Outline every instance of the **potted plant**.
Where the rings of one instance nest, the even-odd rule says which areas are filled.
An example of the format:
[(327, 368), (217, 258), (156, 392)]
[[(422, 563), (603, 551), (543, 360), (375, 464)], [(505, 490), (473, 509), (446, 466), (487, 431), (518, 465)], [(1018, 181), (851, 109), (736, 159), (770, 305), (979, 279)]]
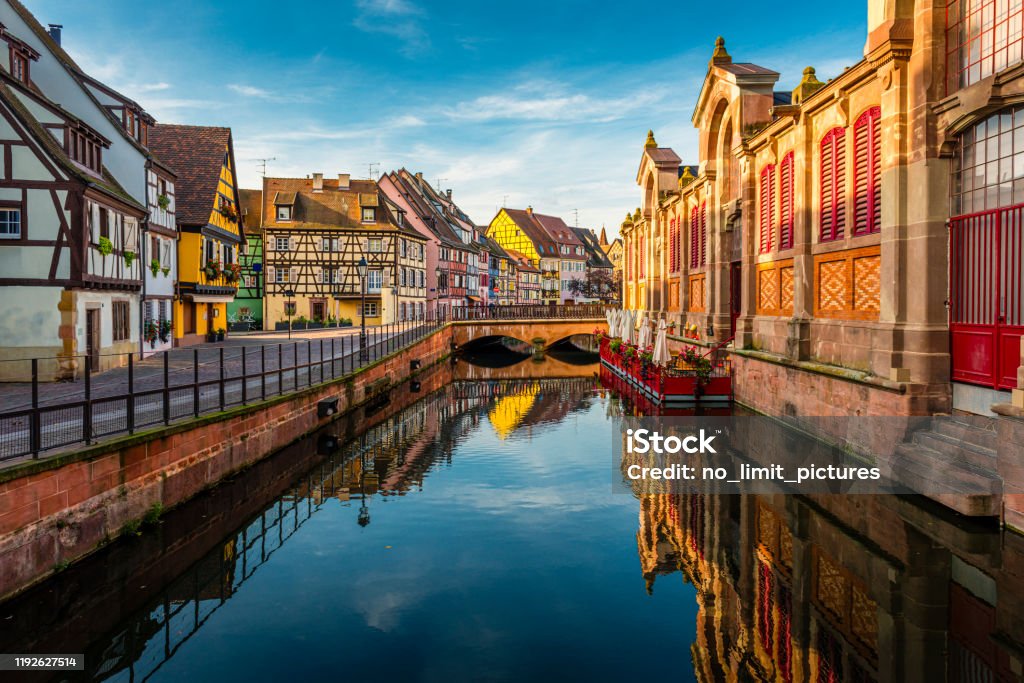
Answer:
[(208, 259), (204, 268), (204, 273), (209, 281), (215, 279), (221, 274), (221, 264), (219, 260), (215, 259)]
[(113, 249), (113, 245), (109, 238), (101, 236), (98, 242), (98, 250), (104, 257), (112, 253)]
[(154, 277), (156, 277), (161, 268), (159, 260), (156, 258), (152, 258), (150, 264), (150, 269)]
[(151, 344), (151, 348), (155, 348), (157, 339), (159, 335), (159, 329), (157, 323), (151, 320), (145, 322), (144, 331), (144, 340)]
[(216, 341), (220, 342), (224, 341), (226, 332), (225, 328), (218, 328), (216, 332)]
[(172, 324), (170, 320), (165, 319), (160, 321), (159, 326), (159, 337), (161, 341), (165, 343), (170, 340), (170, 336), (172, 329)]
[(341, 318), (339, 322), (339, 327), (351, 327), (353, 324), (353, 320), (350, 318)]
[(157, 204), (161, 210), (167, 210), (170, 205), (170, 199), (168, 195), (164, 194), (160, 194), (157, 198)]
[(123, 254), (124, 261), (127, 268), (131, 268), (132, 264), (136, 257), (136, 253), (132, 251), (124, 251)]
[(165, 266), (161, 268), (162, 274), (163, 272), (164, 277), (169, 277), (170, 268), (169, 266)]
[(225, 279), (230, 283), (233, 283), (239, 281), (241, 270), (241, 265), (237, 263), (233, 263), (228, 265), (224, 270)]
[(206, 341), (212, 343), (217, 341), (217, 333), (213, 330), (209, 330), (206, 335)]
[(220, 209), (220, 213), (226, 218), (230, 220), (237, 220), (238, 215), (232, 203), (225, 202)]

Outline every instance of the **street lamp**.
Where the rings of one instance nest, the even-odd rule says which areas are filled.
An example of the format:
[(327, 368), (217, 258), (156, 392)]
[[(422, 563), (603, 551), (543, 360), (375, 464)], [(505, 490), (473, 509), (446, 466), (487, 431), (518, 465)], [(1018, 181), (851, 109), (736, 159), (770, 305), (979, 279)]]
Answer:
[(440, 317), (441, 309), (441, 304), (440, 300), (441, 296), (441, 280), (442, 270), (439, 264), (435, 270), (436, 293), (435, 302), (435, 317)]
[(359, 358), (361, 362), (368, 361), (368, 350), (366, 346), (365, 306), (366, 284), (366, 280), (368, 264), (365, 257), (361, 257), (357, 265), (357, 272), (361, 282), (361, 316), (360, 347)]

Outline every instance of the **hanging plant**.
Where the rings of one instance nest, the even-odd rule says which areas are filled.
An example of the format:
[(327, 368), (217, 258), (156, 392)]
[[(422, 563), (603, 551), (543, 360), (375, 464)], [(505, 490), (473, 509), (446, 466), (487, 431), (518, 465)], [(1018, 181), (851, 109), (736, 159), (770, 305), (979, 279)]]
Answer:
[(151, 348), (155, 347), (159, 333), (159, 329), (156, 323), (152, 321), (147, 321), (144, 330), (144, 339), (151, 344)]
[(166, 342), (169, 341), (171, 331), (172, 327), (171, 321), (166, 319), (160, 321), (159, 328), (159, 336), (162, 342)]
[(156, 277), (161, 267), (158, 259), (153, 258), (150, 263), (150, 269), (154, 277)]
[(233, 205), (229, 203), (225, 203), (220, 209), (220, 213), (226, 218), (230, 220), (237, 220), (238, 215)]
[(98, 243), (98, 249), (100, 253), (104, 256), (111, 254), (113, 250), (113, 245), (109, 238), (101, 236)]
[(164, 277), (168, 277), (170, 272), (170, 266), (166, 266), (161, 269), (161, 270), (164, 276)]
[(122, 253), (127, 268), (131, 268), (136, 256), (135, 252), (131, 251), (126, 251)]
[(240, 278), (241, 268), (240, 264), (232, 263), (227, 266), (224, 271), (225, 277), (228, 282), (236, 282)]
[(209, 259), (204, 268), (204, 272), (208, 280), (209, 279), (215, 279), (221, 274), (221, 264), (219, 260), (215, 259)]
[(170, 198), (165, 194), (160, 194), (157, 198), (157, 203), (160, 209), (167, 210), (170, 205)]

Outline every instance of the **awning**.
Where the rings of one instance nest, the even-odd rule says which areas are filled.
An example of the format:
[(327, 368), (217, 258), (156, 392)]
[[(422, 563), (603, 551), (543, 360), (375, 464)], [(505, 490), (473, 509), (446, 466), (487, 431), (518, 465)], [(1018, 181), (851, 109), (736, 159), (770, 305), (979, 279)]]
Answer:
[(234, 301), (235, 297), (231, 295), (195, 294), (185, 294), (186, 297), (197, 303), (229, 303)]
[(480, 297), (468, 295), (466, 297), (469, 301), (473, 302), (477, 302), (477, 303), (481, 301)]

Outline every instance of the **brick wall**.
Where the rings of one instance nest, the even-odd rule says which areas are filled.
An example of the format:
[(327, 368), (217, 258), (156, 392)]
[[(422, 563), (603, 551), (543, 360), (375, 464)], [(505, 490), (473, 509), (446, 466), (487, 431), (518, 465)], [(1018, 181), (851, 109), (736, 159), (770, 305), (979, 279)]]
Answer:
[(409, 376), (409, 360), (419, 359), (425, 368), (444, 357), (450, 350), (450, 333), (447, 327), (409, 348), (371, 365), (347, 380), (343, 379), (286, 396), (113, 441), (19, 466), (0, 474), (0, 598), (16, 593), (47, 575), (54, 567), (80, 558), (118, 535), (126, 524), (141, 519), (155, 503), (167, 508), (177, 505), (231, 473), (265, 457), (328, 422), (317, 418), (317, 401), (338, 396), (341, 414), (367, 399), (367, 392), (388, 383), (396, 383)]

